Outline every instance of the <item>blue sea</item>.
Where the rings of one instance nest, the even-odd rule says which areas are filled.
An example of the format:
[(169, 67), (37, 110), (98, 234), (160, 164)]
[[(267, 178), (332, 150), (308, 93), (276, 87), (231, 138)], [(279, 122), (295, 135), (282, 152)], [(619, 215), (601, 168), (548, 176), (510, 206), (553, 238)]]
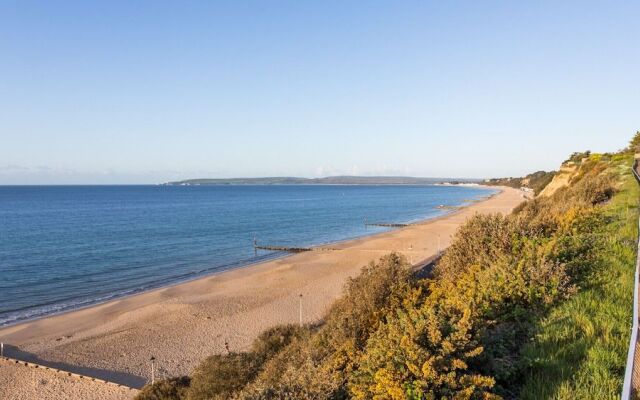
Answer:
[(388, 230), (380, 227), (365, 227), (364, 222), (408, 223), (445, 214), (438, 205), (454, 206), (494, 193), (490, 188), (449, 186), (277, 185), (221, 185), (208, 186), (0, 186), (0, 326), (86, 306), (115, 298), (284, 255), (279, 252), (258, 251), (257, 257), (252, 246), (255, 237), (259, 244), (302, 247), (349, 239)]

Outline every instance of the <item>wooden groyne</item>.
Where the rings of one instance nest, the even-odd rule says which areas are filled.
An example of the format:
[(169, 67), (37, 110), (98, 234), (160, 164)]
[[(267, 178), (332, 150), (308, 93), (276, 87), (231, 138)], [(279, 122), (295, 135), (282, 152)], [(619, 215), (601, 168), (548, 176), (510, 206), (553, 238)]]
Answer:
[(253, 238), (253, 250), (257, 255), (258, 250), (277, 251), (285, 251), (288, 253), (300, 253), (313, 250), (312, 248), (308, 247), (300, 247), (284, 246), (262, 245), (258, 245), (258, 240), (255, 238)]
[(404, 227), (409, 226), (412, 224), (396, 223), (366, 223), (365, 221), (365, 226), (370, 226), (389, 227)]
[[(303, 247), (279, 246), (275, 245), (258, 245), (256, 240), (254, 237), (253, 245), (254, 251), (257, 252), (258, 250), (275, 251), (282, 251), (292, 253), (298, 253), (316, 250), (337, 250), (332, 248), (319, 247), (315, 248)], [(403, 223), (387, 223), (381, 222), (371, 223), (364, 219), (364, 226), (390, 227), (388, 228), (400, 228), (410, 226), (415, 224)]]
[(264, 245), (260, 245), (254, 244), (254, 250), (281, 251), (293, 253), (298, 253), (303, 252), (310, 251), (312, 250), (311, 248), (301, 247), (276, 246)]
[(460, 206), (454, 206), (444, 205), (440, 205), (436, 207), (437, 209), (446, 210), (457, 210), (463, 208)]

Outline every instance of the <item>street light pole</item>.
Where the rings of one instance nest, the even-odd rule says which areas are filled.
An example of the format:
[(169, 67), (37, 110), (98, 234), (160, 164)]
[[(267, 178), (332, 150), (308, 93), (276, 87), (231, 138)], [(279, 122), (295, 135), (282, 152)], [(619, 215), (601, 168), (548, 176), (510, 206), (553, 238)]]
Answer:
[(150, 359), (151, 363), (151, 384), (153, 385), (155, 381), (155, 358), (153, 355)]
[(302, 319), (302, 299), (303, 295), (301, 294), (299, 294), (299, 324), (301, 327), (303, 323)]

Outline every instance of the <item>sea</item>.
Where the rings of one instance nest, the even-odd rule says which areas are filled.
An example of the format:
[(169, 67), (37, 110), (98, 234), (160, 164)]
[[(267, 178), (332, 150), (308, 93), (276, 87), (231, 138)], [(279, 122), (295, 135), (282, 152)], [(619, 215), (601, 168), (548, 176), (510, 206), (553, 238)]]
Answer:
[(434, 185), (225, 185), (200, 186), (142, 185), (138, 186), (0, 186), (0, 326), (6, 326), (107, 301), (113, 299), (286, 255), (283, 251), (254, 251), (254, 240), (260, 245), (306, 247), (370, 235), (391, 229), (364, 225), (370, 223), (409, 223), (440, 216), (450, 212), (438, 206), (459, 206), (495, 193), (493, 189), (478, 186)]

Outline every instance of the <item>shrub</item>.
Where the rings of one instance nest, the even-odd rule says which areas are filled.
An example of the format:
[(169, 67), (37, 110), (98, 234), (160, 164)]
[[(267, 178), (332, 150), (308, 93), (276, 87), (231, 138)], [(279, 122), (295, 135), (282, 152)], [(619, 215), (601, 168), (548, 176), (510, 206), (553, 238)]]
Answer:
[(611, 177), (599, 175), (591, 179), (583, 179), (577, 184), (575, 189), (578, 200), (589, 204), (594, 205), (607, 201), (612, 197), (615, 192), (615, 188)]
[(330, 309), (323, 325), (310, 335), (295, 342), (268, 363), (250, 390), (254, 398), (270, 398), (261, 396), (276, 396), (274, 398), (287, 398), (292, 392), (300, 396), (306, 390), (303, 398), (344, 398), (347, 394), (346, 388), (348, 373), (352, 370), (370, 335), (378, 329), (386, 315), (401, 305), (411, 289), (412, 282), (410, 265), (405, 258), (397, 254), (390, 254), (363, 268), (361, 274), (349, 280), (345, 287), (345, 293)]
[[(352, 397), (365, 399), (378, 397), (400, 399), (413, 396), (417, 398), (496, 398), (495, 382), (508, 383), (518, 372), (519, 349), (523, 346), (523, 338), (530, 336), (533, 321), (551, 305), (572, 293), (574, 289), (562, 265), (549, 259), (545, 249), (529, 242), (520, 246), (518, 254), (503, 254), (492, 262), (483, 265), (470, 262), (466, 268), (461, 268), (455, 279), (436, 279), (427, 284), (428, 295), (398, 310), (370, 339), (359, 363), (359, 368), (353, 372), (350, 387)], [(474, 239), (464, 236), (456, 241)]]
[(451, 245), (435, 268), (435, 274), (438, 279), (455, 280), (468, 266), (475, 265), (486, 266), (492, 263), (498, 258), (510, 251), (513, 245), (514, 236), (519, 229), (514, 219), (507, 218), (499, 214), (491, 215), (484, 215), (476, 214), (457, 230)]
[(255, 339), (252, 345), (252, 351), (261, 364), (269, 360), (285, 348), (292, 342), (306, 336), (308, 329), (302, 327), (298, 325), (290, 324), (285, 325), (279, 325), (266, 330)]
[(252, 346), (252, 351), (245, 353), (233, 353), (226, 355), (215, 355), (209, 357), (197, 367), (194, 373), (188, 398), (190, 400), (226, 399), (232, 396), (255, 378), (261, 370), (264, 364), (285, 348), (293, 341), (305, 335), (305, 329), (295, 325), (282, 325), (268, 329), (255, 339)]
[(340, 398), (341, 385), (339, 376), (323, 366), (321, 361), (314, 356), (314, 349), (308, 340), (299, 340), (292, 343), (285, 349), (266, 364), (264, 369), (257, 379), (246, 387), (238, 396), (238, 398), (256, 400), (261, 399), (321, 399)]
[(190, 377), (179, 377), (177, 378), (172, 378), (158, 381), (151, 385), (145, 385), (135, 399), (138, 400), (180, 400), (186, 398), (186, 393), (190, 385)]
[(591, 152), (587, 150), (588, 151), (582, 152), (576, 152), (572, 153), (570, 157), (562, 163), (572, 162), (579, 163), (585, 158), (588, 158), (591, 154)]
[(534, 194), (537, 195), (552, 181), (556, 173), (555, 171), (547, 172), (543, 171), (539, 171), (531, 176), (529, 182), (529, 187), (534, 190)]
[[(417, 398), (453, 398), (466, 394), (467, 398), (484, 393), (494, 385), (494, 380), (489, 377), (467, 372), (468, 361), (480, 354), (483, 350), (477, 340), (470, 334), (473, 329), (473, 319), (471, 307), (463, 302), (448, 303), (441, 288), (436, 287), (434, 292), (422, 304), (418, 301), (399, 310), (372, 336), (359, 362), (359, 368), (352, 373), (349, 388), (352, 396), (357, 399), (384, 398), (394, 399)], [(438, 300), (446, 301), (441, 304)]]
[(363, 348), (370, 334), (376, 330), (380, 322), (389, 311), (400, 306), (411, 286), (411, 274), (410, 265), (404, 257), (395, 252), (381, 258), (378, 263), (372, 263), (363, 269), (357, 277), (349, 279), (344, 296), (335, 302), (328, 313), (325, 324), (319, 335), (323, 346), (327, 346), (333, 351), (343, 348), (347, 344), (357, 351)]
[(260, 365), (260, 360), (256, 357), (254, 353), (231, 353), (227, 355), (213, 355), (204, 360), (195, 370), (193, 374), (190, 388), (187, 395), (188, 400), (221, 400), (230, 398), (234, 393), (243, 387), (253, 379), (257, 375)]
[(629, 144), (628, 150), (634, 153), (640, 153), (640, 131), (637, 131), (636, 133), (631, 140)]
[(485, 180), (483, 184), (498, 186), (505, 186), (517, 188), (526, 187), (533, 189), (535, 194), (540, 193), (552, 180), (556, 173), (555, 171), (539, 171), (529, 174), (522, 178), (496, 178)]

